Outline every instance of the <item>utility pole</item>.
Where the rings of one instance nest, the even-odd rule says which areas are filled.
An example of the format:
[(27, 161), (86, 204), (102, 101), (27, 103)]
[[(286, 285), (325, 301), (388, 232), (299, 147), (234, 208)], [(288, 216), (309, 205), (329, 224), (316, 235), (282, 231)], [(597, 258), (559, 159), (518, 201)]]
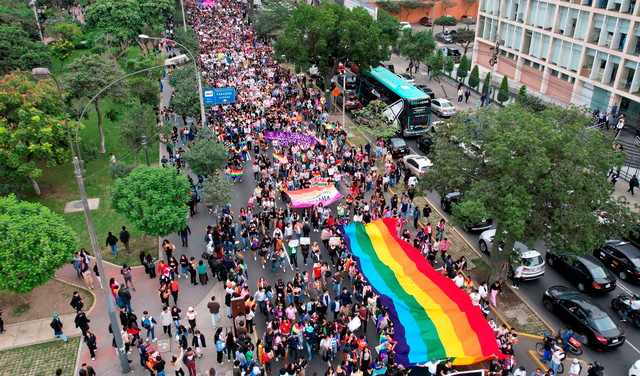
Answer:
[[(184, 5), (184, 0), (181, 0), (182, 13), (183, 25), (185, 34), (187, 32), (187, 28), (185, 16)], [(195, 60), (194, 61), (195, 63)]]
[(44, 40), (42, 31), (41, 26), (39, 20), (36, 2), (35, 0), (34, 0), (29, 3), (29, 6), (31, 6), (34, 12), (35, 17), (37, 25), (40, 38), (43, 44), (44, 44)]
[(492, 98), (491, 97), (492, 91), (493, 93), (491, 82), (493, 80), (496, 69), (495, 65), (497, 64), (500, 50), (501, 43), (500, 40), (500, 34), (498, 34), (496, 38), (496, 42), (495, 47), (491, 47), (490, 49), (492, 52), (492, 56), (490, 59), (489, 64), (491, 65), (492, 69), (490, 78), (489, 83), (489, 89), (487, 95), (488, 99)]
[(142, 146), (145, 152), (146, 158), (147, 166), (150, 167), (150, 163), (149, 159), (147, 143), (147, 139), (146, 135), (143, 134), (141, 137), (142, 139)]

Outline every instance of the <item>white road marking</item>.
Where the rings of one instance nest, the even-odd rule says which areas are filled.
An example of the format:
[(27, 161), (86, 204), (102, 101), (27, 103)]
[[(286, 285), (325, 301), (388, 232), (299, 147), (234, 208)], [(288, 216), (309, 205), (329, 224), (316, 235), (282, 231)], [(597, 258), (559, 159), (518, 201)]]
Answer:
[(640, 354), (640, 350), (637, 348), (627, 340), (626, 343), (630, 345), (634, 350)]
[(622, 285), (619, 281), (617, 285), (626, 293), (632, 295), (634, 294), (630, 289), (623, 285)]

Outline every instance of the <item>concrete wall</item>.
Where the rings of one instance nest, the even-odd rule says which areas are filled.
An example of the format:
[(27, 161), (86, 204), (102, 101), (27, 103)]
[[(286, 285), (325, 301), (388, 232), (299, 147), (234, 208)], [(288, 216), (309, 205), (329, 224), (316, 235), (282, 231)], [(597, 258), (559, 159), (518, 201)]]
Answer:
[[(416, 23), (423, 17), (430, 17), (436, 19), (444, 15), (445, 14), (442, 8), (442, 4), (436, 1), (435, 12), (434, 16), (434, 9), (432, 8), (428, 10), (428, 15), (425, 11), (425, 8), (413, 10), (409, 16), (405, 10), (401, 10), (401, 15), (396, 15), (401, 22), (407, 21), (411, 23)], [(479, 2), (477, 1), (471, 4), (465, 2), (461, 0), (457, 0), (458, 4), (457, 6), (447, 9), (447, 14), (454, 17), (459, 20), (464, 15), (470, 15), (477, 20)], [(442, 31), (440, 26), (436, 26), (435, 29), (438, 32)], [(375, 1), (371, 1), (370, 4), (375, 6)], [(431, 3), (426, 1), (423, 3)]]
[(549, 83), (546, 94), (553, 97), (561, 100), (567, 103), (571, 103), (571, 98), (574, 87), (574, 83), (570, 83), (555, 76), (549, 75)]
[(522, 65), (522, 73), (520, 79), (520, 83), (525, 85), (529, 88), (533, 90), (539, 91), (541, 86), (541, 82), (540, 77), (543, 72), (527, 65)]

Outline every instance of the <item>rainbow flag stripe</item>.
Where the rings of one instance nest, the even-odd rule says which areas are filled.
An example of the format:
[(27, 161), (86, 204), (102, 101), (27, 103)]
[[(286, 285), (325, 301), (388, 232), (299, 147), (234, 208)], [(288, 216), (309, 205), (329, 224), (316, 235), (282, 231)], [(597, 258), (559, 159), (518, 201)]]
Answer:
[(231, 177), (234, 178), (241, 178), (243, 175), (243, 170), (236, 170), (232, 169), (231, 172)]
[(381, 298), (382, 303), (387, 306), (390, 317), (396, 325), (394, 339), (398, 342), (395, 348), (396, 356), (395, 360), (406, 367), (427, 362), (433, 358), (440, 359), (451, 358), (454, 365), (468, 365), (495, 357), (503, 357), (497, 346), (494, 334), (478, 307), (474, 307), (468, 295), (457, 287), (454, 282), (433, 269), (417, 250), (408, 243), (398, 238), (395, 231), (395, 221), (391, 219), (379, 219), (365, 226), (360, 223), (354, 223), (343, 228), (343, 233), (346, 241), (356, 259), (358, 268), (370, 283), (373, 289)]
[(285, 158), (284, 155), (279, 154), (275, 154), (274, 152), (273, 157), (273, 158), (279, 161), (282, 161), (283, 158)]

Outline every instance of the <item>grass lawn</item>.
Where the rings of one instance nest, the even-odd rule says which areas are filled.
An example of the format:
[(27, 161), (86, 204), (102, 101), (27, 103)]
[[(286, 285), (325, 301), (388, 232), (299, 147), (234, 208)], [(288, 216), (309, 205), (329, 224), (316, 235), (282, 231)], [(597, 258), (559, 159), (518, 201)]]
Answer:
[(57, 340), (35, 345), (28, 346), (7, 350), (0, 352), (0, 375), (17, 375), (28, 376), (53, 375), (58, 368), (62, 369), (63, 373), (72, 375), (74, 371), (80, 337), (70, 338), (66, 343), (61, 340)]
[[(143, 234), (130, 222), (123, 216), (111, 209), (108, 197), (108, 188), (113, 182), (108, 174), (109, 158), (109, 153), (113, 153), (118, 160), (132, 165), (135, 155), (129, 147), (119, 141), (118, 137), (119, 133), (117, 125), (109, 120), (104, 115), (112, 106), (118, 106), (104, 100), (101, 104), (101, 112), (103, 113), (103, 127), (106, 138), (105, 140), (106, 154), (99, 154), (96, 159), (85, 164), (86, 177), (90, 177), (85, 182), (88, 198), (100, 198), (100, 204), (98, 209), (91, 212), (99, 244), (102, 248), (104, 259), (118, 264), (127, 263), (131, 265), (140, 265), (139, 256), (139, 250), (157, 253), (158, 247), (157, 237), (147, 237), (145, 244), (141, 244)], [(80, 199), (77, 184), (71, 162), (65, 164), (53, 167), (42, 166), (43, 170), (42, 177), (39, 182), (42, 192), (40, 197), (30, 194), (30, 187), (27, 193), (27, 200), (41, 203), (63, 216), (67, 223), (72, 226), (78, 235), (78, 251), (82, 246), (91, 252), (91, 245), (83, 211), (64, 214), (64, 207), (67, 202)], [(122, 226), (126, 226), (131, 235), (130, 252), (126, 252), (121, 244), (118, 245), (118, 256), (116, 260), (110, 249), (104, 245), (109, 231), (113, 232), (117, 237)], [(89, 116), (83, 119), (84, 128), (80, 132), (81, 138), (86, 142), (93, 140), (99, 146), (99, 135), (97, 125), (97, 117), (93, 109), (88, 112)], [(149, 157), (153, 164), (158, 161), (159, 150), (157, 143), (149, 149)], [(140, 160), (144, 160), (144, 151), (141, 150)]]
[(81, 56), (91, 54), (90, 49), (84, 49), (80, 50), (74, 50), (71, 55), (70, 58), (65, 61), (64, 64), (61, 62), (53, 59), (53, 64), (51, 69), (51, 73), (55, 75), (59, 80), (62, 75), (68, 71), (66, 68), (72, 61)]

